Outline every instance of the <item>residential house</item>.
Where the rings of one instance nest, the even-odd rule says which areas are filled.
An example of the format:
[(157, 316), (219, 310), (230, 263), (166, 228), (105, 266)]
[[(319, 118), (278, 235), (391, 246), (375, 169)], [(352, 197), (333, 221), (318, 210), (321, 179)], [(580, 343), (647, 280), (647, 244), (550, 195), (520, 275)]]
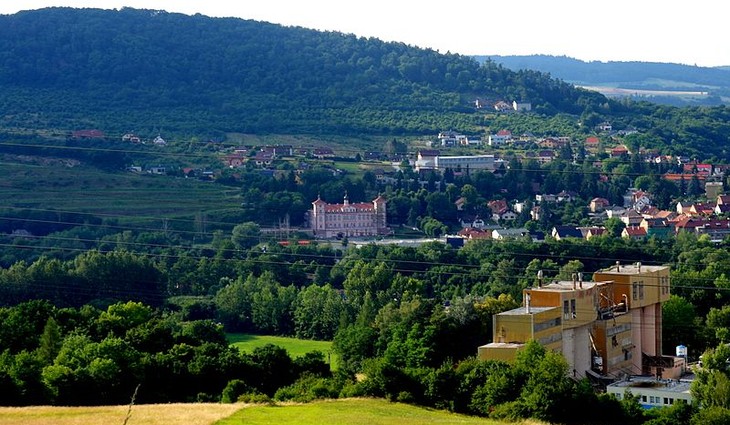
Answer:
[(660, 218), (644, 218), (639, 225), (639, 227), (644, 229), (647, 237), (655, 237), (659, 239), (665, 239), (669, 237), (675, 233), (674, 226), (669, 220)]
[(538, 146), (542, 148), (551, 149), (558, 149), (566, 145), (568, 143), (553, 137), (547, 137), (538, 142)]
[(554, 226), (551, 232), (551, 236), (557, 240), (562, 240), (568, 238), (574, 238), (581, 239), (583, 238), (583, 234), (580, 229), (570, 226)]
[(504, 101), (497, 101), (493, 106), (494, 109), (498, 112), (509, 112), (513, 111), (513, 109), (511, 105)]
[(607, 234), (607, 230), (603, 227), (590, 227), (586, 233), (585, 238), (587, 240), (589, 240), (594, 237), (601, 236), (605, 234)]
[(466, 203), (466, 198), (464, 197), (459, 197), (454, 203), (454, 204), (456, 207), (457, 211), (463, 211)]
[(153, 140), (153, 144), (159, 146), (164, 146), (168, 143), (160, 136), (162, 135), (159, 135)]
[(542, 164), (551, 162), (555, 157), (556, 156), (556, 152), (552, 150), (539, 150), (537, 156), (537, 160)]
[(492, 219), (496, 222), (503, 219), (502, 216), (508, 212), (509, 208), (505, 200), (492, 200), (487, 203), (488, 208), (492, 211)]
[(232, 168), (240, 167), (244, 164), (246, 160), (245, 156), (233, 153), (233, 154), (224, 156), (222, 159), (224, 164), (229, 167), (234, 167)]
[(585, 139), (584, 145), (585, 144), (586, 149), (593, 151), (597, 150), (598, 149), (600, 144), (600, 140), (598, 137), (594, 136), (590, 136)]
[(681, 231), (685, 231), (696, 232), (695, 228), (702, 226), (703, 222), (700, 218), (683, 214), (672, 220), (675, 228), (675, 233), (679, 233)]
[(558, 203), (567, 202), (571, 202), (577, 198), (578, 197), (578, 193), (571, 191), (567, 191), (563, 190), (556, 195), (556, 200)]
[(477, 228), (468, 227), (460, 230), (457, 234), (458, 236), (470, 241), (473, 240), (488, 239), (492, 239), (492, 233), (483, 229)]
[(724, 215), (730, 213), (730, 195), (718, 195), (717, 198), (716, 205), (713, 212), (717, 215)]
[(531, 235), (528, 230), (524, 228), (512, 228), (510, 229), (494, 229), (492, 232), (492, 239), (499, 240), (514, 239)]
[(624, 228), (621, 234), (622, 238), (629, 239), (637, 239), (639, 240), (647, 238), (647, 232), (645, 228), (637, 226), (629, 226)]
[(530, 216), (533, 221), (538, 221), (541, 219), (542, 215), (542, 211), (541, 207), (538, 205), (532, 207), (530, 212)]
[(468, 144), (468, 140), (467, 136), (455, 132), (450, 130), (451, 131), (447, 131), (439, 133), (437, 137), (438, 139), (438, 145), (444, 147), (451, 147)]
[(607, 218), (611, 218), (615, 217), (620, 218), (629, 211), (625, 208), (620, 206), (615, 205), (611, 205), (605, 209), (605, 211)]
[(527, 112), (531, 111), (531, 104), (532, 103), (523, 101), (517, 102), (519, 101), (513, 101), (512, 106), (513, 110), (519, 112)]
[(608, 200), (604, 198), (596, 197), (591, 200), (589, 204), (589, 210), (594, 213), (596, 213), (604, 211), (610, 204)]
[(638, 226), (643, 219), (643, 216), (633, 209), (629, 209), (618, 218), (628, 227)]
[(713, 166), (713, 175), (717, 177), (723, 177), (729, 173), (730, 169), (730, 164), (718, 164)]
[(712, 164), (693, 162), (683, 164), (683, 173), (688, 174), (698, 174), (707, 177), (713, 174), (713, 168)]
[(726, 239), (730, 234), (730, 220), (724, 219), (713, 219), (711, 220), (705, 220), (701, 221), (701, 224), (695, 227), (695, 231), (699, 234), (705, 234), (709, 236), (711, 241), (718, 243)]
[(256, 165), (260, 167), (269, 166), (274, 162), (275, 156), (273, 152), (258, 151), (252, 159)]
[(637, 211), (640, 211), (646, 207), (652, 204), (651, 198), (649, 193), (634, 188), (630, 188), (624, 195), (624, 206), (627, 207), (632, 208)]
[(613, 158), (618, 158), (629, 155), (631, 153), (630, 152), (627, 147), (623, 145), (620, 145), (615, 147), (610, 150), (610, 156)]
[(462, 228), (473, 228), (484, 229), (487, 227), (487, 223), (481, 218), (477, 215), (470, 215), (466, 216), (462, 216), (459, 220)]
[(700, 174), (671, 173), (667, 173), (661, 176), (665, 180), (670, 181), (681, 188), (683, 187), (685, 188), (689, 185), (693, 178), (697, 179), (699, 183), (703, 185), (707, 178), (707, 176)]
[(494, 134), (490, 134), (488, 137), (488, 145), (494, 147), (504, 145), (512, 140), (512, 133), (508, 130), (501, 130)]
[(122, 141), (126, 142), (137, 143), (141, 143), (141, 139), (136, 135), (133, 133), (125, 133), (122, 137)]
[(536, 194), (535, 197), (536, 202), (539, 203), (545, 202), (548, 203), (553, 203), (557, 202), (557, 196), (554, 194)]
[(596, 126), (596, 129), (600, 131), (609, 132), (610, 132), (613, 130), (610, 122), (604, 121)]

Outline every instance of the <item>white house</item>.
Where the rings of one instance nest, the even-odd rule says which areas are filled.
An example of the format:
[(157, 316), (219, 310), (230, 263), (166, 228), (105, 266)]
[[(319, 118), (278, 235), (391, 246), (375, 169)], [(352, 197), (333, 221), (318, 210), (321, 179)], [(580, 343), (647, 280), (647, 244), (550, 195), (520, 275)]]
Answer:
[(531, 111), (531, 103), (522, 101), (518, 102), (517, 101), (513, 101), (512, 107), (515, 111), (520, 112), (526, 112)]
[(492, 239), (497, 240), (513, 239), (523, 237), (529, 235), (529, 231), (525, 228), (513, 228), (509, 229), (496, 229), (492, 231)]
[(489, 135), (488, 140), (488, 146), (500, 146), (512, 140), (512, 133), (508, 130), (501, 130), (494, 134)]

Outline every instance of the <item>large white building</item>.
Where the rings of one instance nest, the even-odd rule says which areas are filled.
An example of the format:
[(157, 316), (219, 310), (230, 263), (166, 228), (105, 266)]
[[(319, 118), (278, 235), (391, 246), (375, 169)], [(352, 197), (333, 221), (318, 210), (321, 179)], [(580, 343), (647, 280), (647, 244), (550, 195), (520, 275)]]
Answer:
[(438, 156), (434, 158), (434, 167), (438, 170), (443, 171), (447, 169), (466, 171), (470, 170), (474, 171), (479, 170), (484, 170), (495, 171), (495, 160), (494, 155), (474, 155), (472, 156)]
[(330, 204), (318, 197), (312, 204), (313, 208), (310, 212), (310, 225), (315, 237), (329, 238), (338, 237), (358, 237), (384, 235), (389, 233), (387, 225), (386, 200), (380, 195), (371, 202), (359, 203), (350, 203), (346, 194), (342, 204)]

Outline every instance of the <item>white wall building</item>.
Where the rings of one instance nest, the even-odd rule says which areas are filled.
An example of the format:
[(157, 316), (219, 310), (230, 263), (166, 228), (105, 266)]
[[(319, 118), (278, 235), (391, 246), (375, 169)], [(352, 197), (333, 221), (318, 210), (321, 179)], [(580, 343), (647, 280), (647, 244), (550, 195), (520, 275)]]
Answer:
[(495, 160), (494, 155), (476, 155), (472, 156), (439, 156), (434, 159), (434, 167), (438, 170), (442, 171), (448, 168), (452, 170), (460, 169), (461, 171), (472, 170), (485, 170), (494, 171), (495, 167)]

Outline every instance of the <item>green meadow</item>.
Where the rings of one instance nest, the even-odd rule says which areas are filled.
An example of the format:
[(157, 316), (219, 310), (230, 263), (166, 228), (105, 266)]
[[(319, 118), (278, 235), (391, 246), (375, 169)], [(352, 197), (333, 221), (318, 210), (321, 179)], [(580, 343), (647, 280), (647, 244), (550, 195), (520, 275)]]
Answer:
[(287, 350), (287, 351), (292, 358), (296, 358), (313, 351), (319, 351), (323, 353), (326, 361), (332, 369), (336, 369), (337, 363), (337, 357), (331, 350), (332, 343), (329, 341), (324, 341), (306, 340), (288, 337), (245, 334), (227, 334), (228, 341), (234, 346), (245, 352), (251, 352), (256, 348), (271, 344), (279, 346)]
[[(236, 425), (240, 424), (255, 425), (267, 425), (271, 424), (284, 425), (319, 425), (323, 424), (332, 425), (416, 425), (427, 424), (450, 425), (505, 425), (505, 423), (487, 419), (456, 414), (444, 411), (430, 409), (399, 403), (393, 403), (380, 399), (342, 399), (336, 400), (320, 401), (298, 405), (274, 405), (270, 406), (260, 405), (241, 409), (229, 417), (218, 421), (214, 425)], [(539, 422), (522, 422), (526, 425), (530, 424), (537, 425)]]

